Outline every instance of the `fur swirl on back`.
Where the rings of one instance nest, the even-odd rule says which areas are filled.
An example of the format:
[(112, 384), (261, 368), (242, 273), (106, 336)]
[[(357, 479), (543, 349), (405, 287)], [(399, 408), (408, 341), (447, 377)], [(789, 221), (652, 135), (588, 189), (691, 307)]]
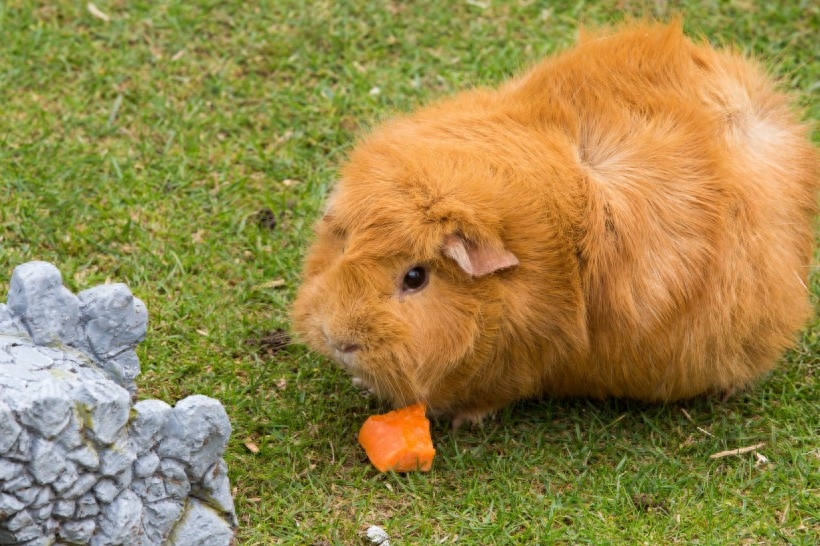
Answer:
[[(547, 60), (497, 89), (472, 89), (383, 124), (361, 139), (349, 156), (308, 255), (293, 312), (295, 330), (310, 347), (338, 361), (379, 395), (400, 406), (423, 400), (434, 413), (472, 420), (518, 399), (537, 395), (626, 397), (649, 401), (667, 401), (743, 387), (772, 368), (812, 312), (807, 285), (818, 191), (818, 156), (784, 96), (758, 64), (738, 54), (687, 41), (679, 25), (632, 23), (614, 31), (584, 34), (575, 48)], [(423, 288), (408, 290), (402, 280), (413, 267), (421, 267), (429, 279)]]

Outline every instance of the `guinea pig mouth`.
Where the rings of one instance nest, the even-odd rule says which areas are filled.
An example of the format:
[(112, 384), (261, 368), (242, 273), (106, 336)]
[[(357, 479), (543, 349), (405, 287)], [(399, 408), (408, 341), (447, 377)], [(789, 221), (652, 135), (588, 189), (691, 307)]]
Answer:
[(354, 342), (343, 341), (338, 339), (330, 334), (325, 326), (320, 329), (323, 339), (327, 354), (343, 367), (351, 371), (357, 369), (357, 355), (362, 349), (361, 345)]
[(339, 348), (330, 344), (329, 344), (328, 348), (334, 361), (335, 361), (344, 368), (352, 373), (356, 371), (358, 367), (356, 360), (358, 349)]

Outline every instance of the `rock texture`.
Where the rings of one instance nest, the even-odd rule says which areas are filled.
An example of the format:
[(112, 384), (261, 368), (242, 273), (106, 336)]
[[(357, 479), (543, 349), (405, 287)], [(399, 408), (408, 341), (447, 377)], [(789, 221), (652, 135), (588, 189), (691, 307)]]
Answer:
[(74, 295), (63, 286), (61, 274), (52, 264), (31, 261), (13, 270), (7, 304), (0, 304), (0, 545), (90, 544), (94, 546), (123, 545), (227, 546), (232, 543), (236, 518), (223, 456), (232, 427), (220, 402), (198, 394), (181, 400), (173, 407), (157, 399), (133, 403), (140, 363), (133, 348), (146, 336), (147, 308), (122, 284), (105, 284)]

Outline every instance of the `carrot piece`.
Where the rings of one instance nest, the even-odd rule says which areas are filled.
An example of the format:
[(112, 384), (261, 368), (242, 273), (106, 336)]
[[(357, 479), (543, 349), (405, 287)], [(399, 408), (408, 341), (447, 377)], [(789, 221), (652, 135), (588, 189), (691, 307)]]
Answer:
[(391, 470), (398, 472), (406, 472), (419, 470), (425, 472), (431, 469), (435, 453), (430, 433), (430, 421), (426, 418), (424, 405), (420, 403), (383, 414), (370, 416), (363, 425), (358, 436), (359, 442), (364, 448), (369, 459), (380, 472)]

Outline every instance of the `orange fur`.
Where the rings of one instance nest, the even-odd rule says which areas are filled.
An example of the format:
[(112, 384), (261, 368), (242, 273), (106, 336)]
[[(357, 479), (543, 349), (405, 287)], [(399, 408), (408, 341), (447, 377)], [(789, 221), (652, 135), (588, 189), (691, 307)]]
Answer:
[[(305, 264), (304, 280), (294, 305), (294, 330), (314, 349), (340, 362), (377, 394), (400, 406), (423, 400), (434, 413), (476, 419), (515, 400), (537, 395), (626, 397), (649, 401), (670, 401), (708, 392), (741, 388), (771, 369), (812, 312), (806, 285), (813, 244), (812, 220), (817, 211), (818, 155), (772, 80), (758, 64), (735, 53), (686, 40), (679, 25), (632, 24), (611, 33), (584, 35), (576, 47), (543, 63), (499, 88), (471, 90), (387, 122), (362, 139), (349, 156)], [(429, 269), (429, 283), (422, 290), (405, 292), (401, 279), (416, 264)]]

